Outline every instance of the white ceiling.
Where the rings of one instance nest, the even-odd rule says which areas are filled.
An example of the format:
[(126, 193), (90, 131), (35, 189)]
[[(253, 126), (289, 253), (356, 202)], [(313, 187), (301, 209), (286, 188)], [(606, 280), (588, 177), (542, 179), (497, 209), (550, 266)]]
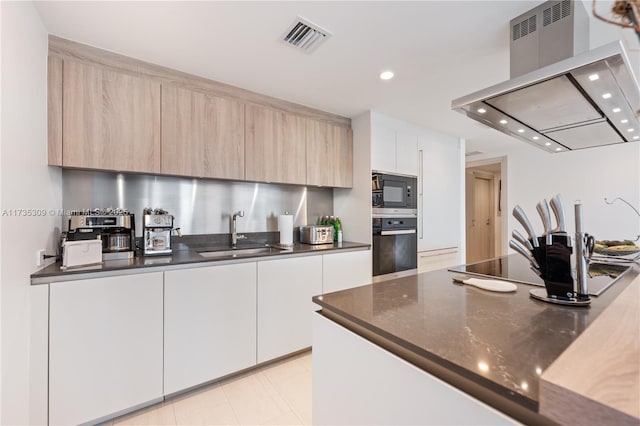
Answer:
[[(499, 152), (519, 142), (450, 110), (450, 100), (509, 79), (509, 21), (543, 1), (450, 1), (364, 1), (280, 2), (210, 1), (188, 2), (125, 1), (109, 2), (79, 1), (63, 2), (53, 1), (35, 2), (44, 23), (51, 34), (258, 92), (353, 118), (370, 109), (413, 123), (467, 139), (467, 151)], [(329, 30), (334, 35), (312, 53), (306, 54), (279, 41), (298, 15)], [(637, 43), (632, 30), (618, 30), (616, 26), (591, 21), (591, 47), (622, 37)], [(392, 81), (382, 82), (378, 76), (385, 69), (392, 69), (397, 75)], [(599, 1), (599, 9), (606, 13), (611, 2)]]

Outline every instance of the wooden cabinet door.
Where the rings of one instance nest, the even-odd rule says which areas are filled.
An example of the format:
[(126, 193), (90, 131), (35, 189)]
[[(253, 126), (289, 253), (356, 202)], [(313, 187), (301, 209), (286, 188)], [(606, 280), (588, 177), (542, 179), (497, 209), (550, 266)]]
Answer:
[(164, 351), (164, 391), (166, 395), (213, 380), (255, 365), (256, 361), (256, 262), (169, 271), (165, 272)]
[(156, 173), (160, 171), (160, 83), (151, 80), (90, 65), (65, 60), (63, 64), (63, 150), (63, 166), (123, 171)]
[(353, 145), (351, 129), (344, 127), (309, 119), (306, 126), (307, 162), (307, 184), (335, 187), (352, 187), (353, 177)]
[(312, 346), (312, 331), (311, 324), (313, 311), (320, 308), (311, 301), (312, 297), (322, 293), (322, 256), (310, 256), (285, 259), (281, 259), (258, 262), (257, 343), (257, 358), (258, 364)]
[(62, 282), (50, 284), (49, 375), (49, 425), (83, 424), (113, 413), (159, 399), (163, 396), (163, 272), (150, 273)]
[(240, 102), (170, 85), (162, 85), (162, 159), (161, 172), (167, 174), (243, 180), (245, 176), (244, 158), (245, 154), (244, 129), (244, 105)]
[(255, 181), (300, 184), (306, 184), (306, 156), (305, 133), (305, 119), (295, 115), (261, 106), (246, 104), (246, 180)]

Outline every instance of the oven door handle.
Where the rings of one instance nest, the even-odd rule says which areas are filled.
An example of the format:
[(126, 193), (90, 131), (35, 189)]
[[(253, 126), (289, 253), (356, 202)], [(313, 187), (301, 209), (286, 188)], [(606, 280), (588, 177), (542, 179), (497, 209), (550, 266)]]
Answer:
[(416, 234), (416, 229), (407, 229), (403, 230), (384, 231), (380, 231), (380, 235), (384, 236), (393, 235), (395, 235)]

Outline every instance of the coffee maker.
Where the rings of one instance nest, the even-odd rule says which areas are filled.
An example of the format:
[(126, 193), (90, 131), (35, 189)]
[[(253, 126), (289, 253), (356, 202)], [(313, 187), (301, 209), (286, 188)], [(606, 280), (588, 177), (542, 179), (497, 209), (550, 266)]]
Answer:
[(174, 217), (164, 210), (158, 208), (154, 209), (148, 208), (143, 209), (143, 253), (145, 256), (162, 255), (168, 255), (172, 254), (171, 241), (171, 234), (173, 230), (173, 225)]
[(66, 241), (75, 241), (95, 239), (101, 240), (102, 246), (103, 260), (127, 259), (134, 257), (135, 249), (135, 217), (129, 211), (119, 208), (98, 208), (94, 209), (78, 210), (71, 211), (68, 223), (68, 231), (64, 237)]

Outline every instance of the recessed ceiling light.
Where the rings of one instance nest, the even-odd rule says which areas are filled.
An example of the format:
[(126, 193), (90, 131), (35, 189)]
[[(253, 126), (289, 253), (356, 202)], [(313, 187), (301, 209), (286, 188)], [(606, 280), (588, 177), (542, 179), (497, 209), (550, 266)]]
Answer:
[(604, 93), (602, 96), (603, 99), (608, 99), (612, 97), (611, 93)]
[(557, 147), (556, 146), (555, 151), (560, 151), (563, 149), (559, 147)]
[(523, 133), (526, 131), (523, 129), (518, 129), (517, 132), (519, 133)]
[(635, 140), (640, 139), (640, 136), (633, 136), (634, 141)]
[(629, 132), (633, 132), (636, 130), (634, 128), (630, 128), (626, 130)]
[(387, 71), (383, 71), (380, 75), (380, 78), (383, 80), (388, 80), (394, 77), (394, 73), (392, 71), (388, 70)]
[(499, 122), (502, 124), (507, 124), (507, 120), (503, 119), (502, 118)]
[(482, 108), (479, 108), (477, 111), (477, 112), (482, 114), (486, 112), (486, 109)]
[(489, 366), (486, 362), (482, 362), (482, 361), (478, 363), (478, 367), (480, 371), (485, 372), (489, 371)]
[(612, 112), (613, 111), (614, 113), (618, 113), (622, 110), (619, 108), (613, 108)]
[(537, 136), (533, 136), (532, 138), (533, 140), (537, 140), (540, 138)]
[(549, 146), (552, 144), (550, 142), (546, 142), (545, 145), (545, 146)]
[(599, 75), (597, 74), (593, 74), (588, 77), (590, 81), (595, 81), (599, 79)]
[(626, 119), (624, 119), (619, 122), (623, 124), (629, 123), (628, 122), (628, 120)]

